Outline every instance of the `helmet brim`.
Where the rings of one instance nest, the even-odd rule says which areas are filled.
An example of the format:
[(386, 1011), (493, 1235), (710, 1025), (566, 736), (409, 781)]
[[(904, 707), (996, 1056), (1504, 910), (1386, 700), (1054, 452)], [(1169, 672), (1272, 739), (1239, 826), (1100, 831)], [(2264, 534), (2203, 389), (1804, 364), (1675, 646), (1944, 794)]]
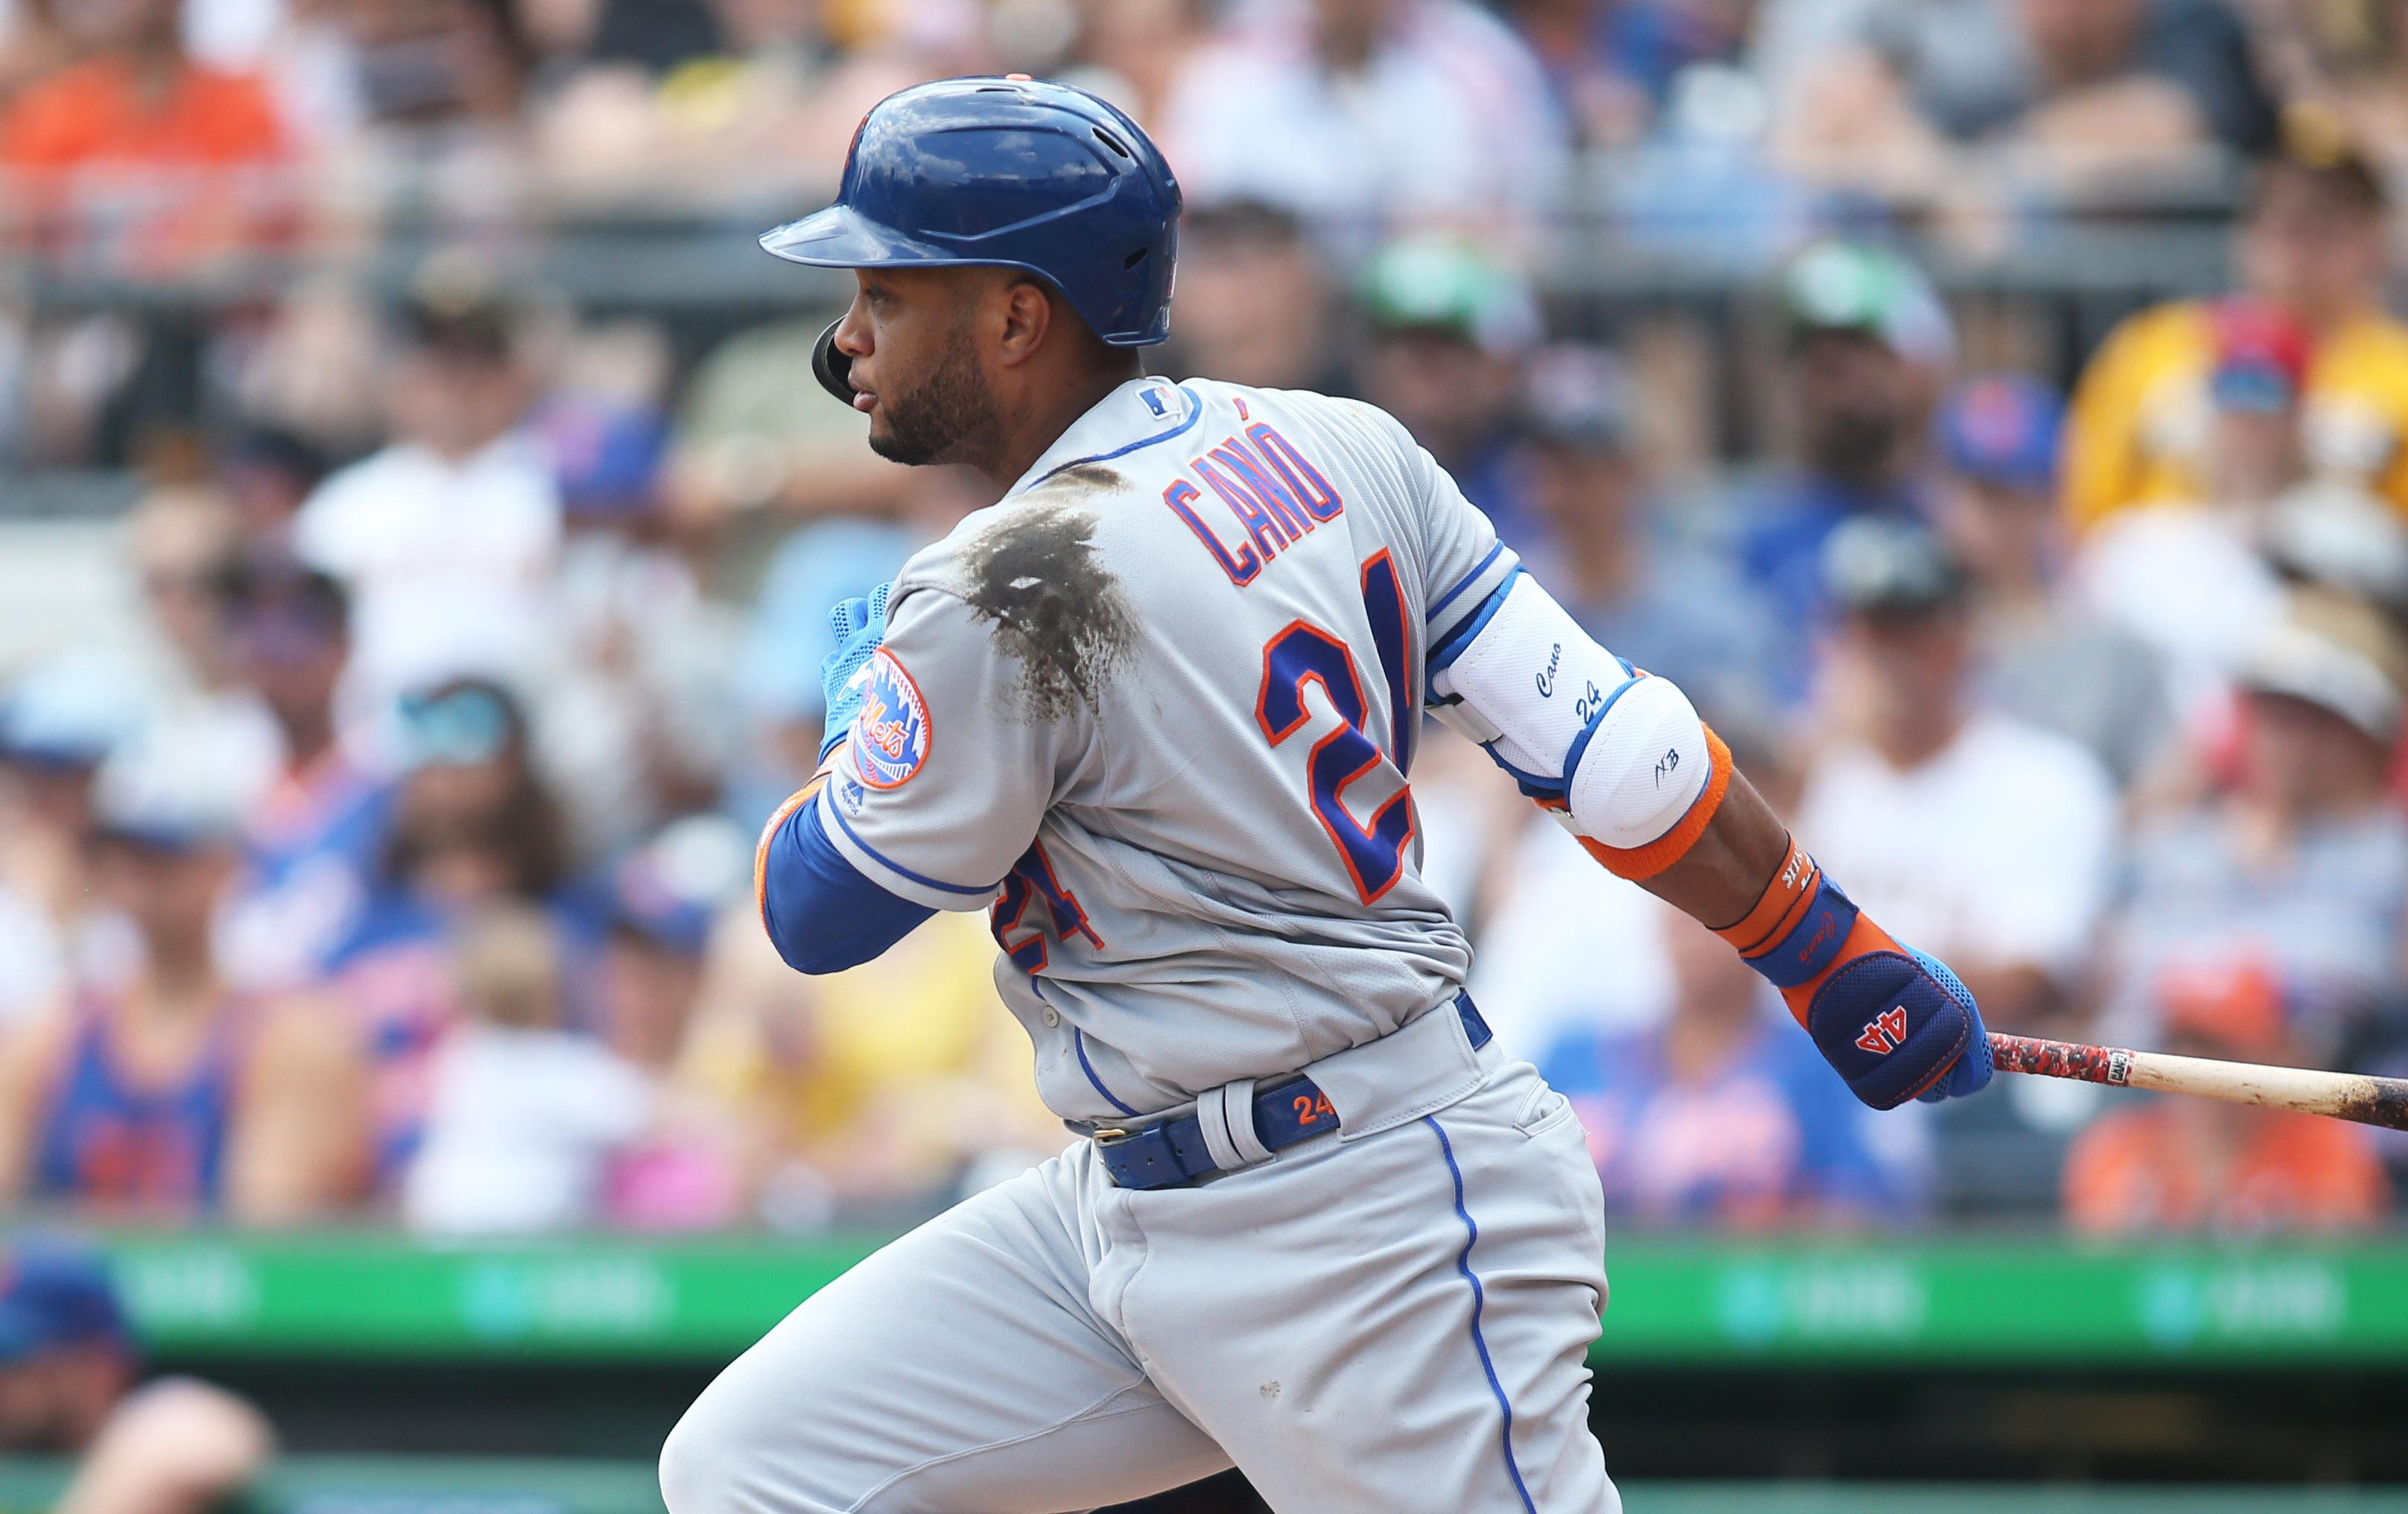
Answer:
[(908, 263), (928, 264), (965, 264), (978, 261), (910, 237), (866, 218), (851, 207), (838, 204), (770, 230), (758, 238), (764, 250), (783, 260), (810, 266), (850, 268)]
[[(837, 205), (763, 233), (758, 245), (774, 256), (801, 265), (838, 269), (903, 265), (924, 267), (993, 266), (1013, 268), (1035, 277), (1071, 299), (1053, 272), (1020, 259), (966, 255), (957, 248), (915, 238), (867, 218), (848, 206)], [(1167, 307), (1149, 329), (1140, 332), (1096, 332), (1108, 345), (1125, 347), (1153, 345), (1167, 338), (1168, 323)]]

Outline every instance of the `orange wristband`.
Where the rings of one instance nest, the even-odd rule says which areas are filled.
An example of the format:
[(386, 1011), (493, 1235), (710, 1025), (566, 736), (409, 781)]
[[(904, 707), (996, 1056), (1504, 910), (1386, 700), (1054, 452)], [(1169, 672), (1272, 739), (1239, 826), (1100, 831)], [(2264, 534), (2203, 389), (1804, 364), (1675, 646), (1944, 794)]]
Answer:
[[(1768, 970), (1762, 961), (1788, 942), (1793, 932), (1799, 928), (1824, 884), (1820, 865), (1791, 837), (1785, 858), (1747, 916), (1715, 932), (1761, 972)], [(1899, 950), (1893, 937), (1857, 910), (1835, 951), (1815, 954), (1823, 965), (1804, 979), (1785, 982), (1773, 974), (1786, 1005), (1802, 1026), (1815, 992), (1842, 965), (1872, 951)]]

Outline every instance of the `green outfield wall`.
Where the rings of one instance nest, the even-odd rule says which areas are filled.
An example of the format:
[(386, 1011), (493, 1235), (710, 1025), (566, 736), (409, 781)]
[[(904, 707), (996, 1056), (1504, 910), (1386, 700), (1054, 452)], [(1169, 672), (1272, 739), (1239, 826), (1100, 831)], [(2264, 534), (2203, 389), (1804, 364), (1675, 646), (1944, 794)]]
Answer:
[[(1612, 1291), (1596, 1356), (1602, 1362), (1714, 1364), (1764, 1359), (1802, 1364), (1922, 1358), (1961, 1364), (2186, 1363), (2408, 1364), (2408, 1241), (2240, 1247), (2198, 1244), (2105, 1248), (2003, 1237), (1904, 1241), (1616, 1242), (1608, 1258)], [(108, 1246), (143, 1337), (160, 1355), (689, 1361), (726, 1358), (875, 1248), (876, 1238), (655, 1242), (587, 1238), (523, 1245), (439, 1248), (376, 1234), (283, 1236), (117, 1235)]]

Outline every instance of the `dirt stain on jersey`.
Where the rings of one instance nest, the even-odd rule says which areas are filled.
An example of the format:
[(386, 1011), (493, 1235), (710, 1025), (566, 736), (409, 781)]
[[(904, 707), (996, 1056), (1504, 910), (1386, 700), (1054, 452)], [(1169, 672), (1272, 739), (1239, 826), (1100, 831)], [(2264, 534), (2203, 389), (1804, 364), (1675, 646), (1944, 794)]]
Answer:
[(1025, 718), (1034, 724), (1064, 719), (1082, 704), (1096, 710), (1112, 673), (1137, 641), (1138, 621), (1117, 579), (1099, 564), (1092, 541), (1097, 520), (1083, 496), (1118, 489), (1121, 476), (1099, 465), (1084, 463), (1053, 477), (979, 537), (967, 551), (968, 603), (1023, 665), (1017, 695)]

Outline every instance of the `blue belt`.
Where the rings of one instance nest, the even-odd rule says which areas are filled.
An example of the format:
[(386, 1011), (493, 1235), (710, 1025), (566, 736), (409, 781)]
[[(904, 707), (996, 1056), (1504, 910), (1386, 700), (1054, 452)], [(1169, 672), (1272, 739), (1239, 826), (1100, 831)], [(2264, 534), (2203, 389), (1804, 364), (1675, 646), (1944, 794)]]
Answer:
[[(1184, 1186), (1221, 1170), (1210, 1151), (1198, 1116), (1188, 1114), (1129, 1131), (1096, 1131), (1094, 1141), (1099, 1158), (1117, 1186), (1139, 1191)], [(1307, 1077), (1301, 1075), (1254, 1093), (1253, 1108), (1255, 1132), (1265, 1149), (1275, 1151), (1338, 1131), (1340, 1121), (1326, 1094)], [(1486, 1045), (1493, 1036), (1468, 993), (1459, 993), (1454, 1001), (1474, 1050)]]

